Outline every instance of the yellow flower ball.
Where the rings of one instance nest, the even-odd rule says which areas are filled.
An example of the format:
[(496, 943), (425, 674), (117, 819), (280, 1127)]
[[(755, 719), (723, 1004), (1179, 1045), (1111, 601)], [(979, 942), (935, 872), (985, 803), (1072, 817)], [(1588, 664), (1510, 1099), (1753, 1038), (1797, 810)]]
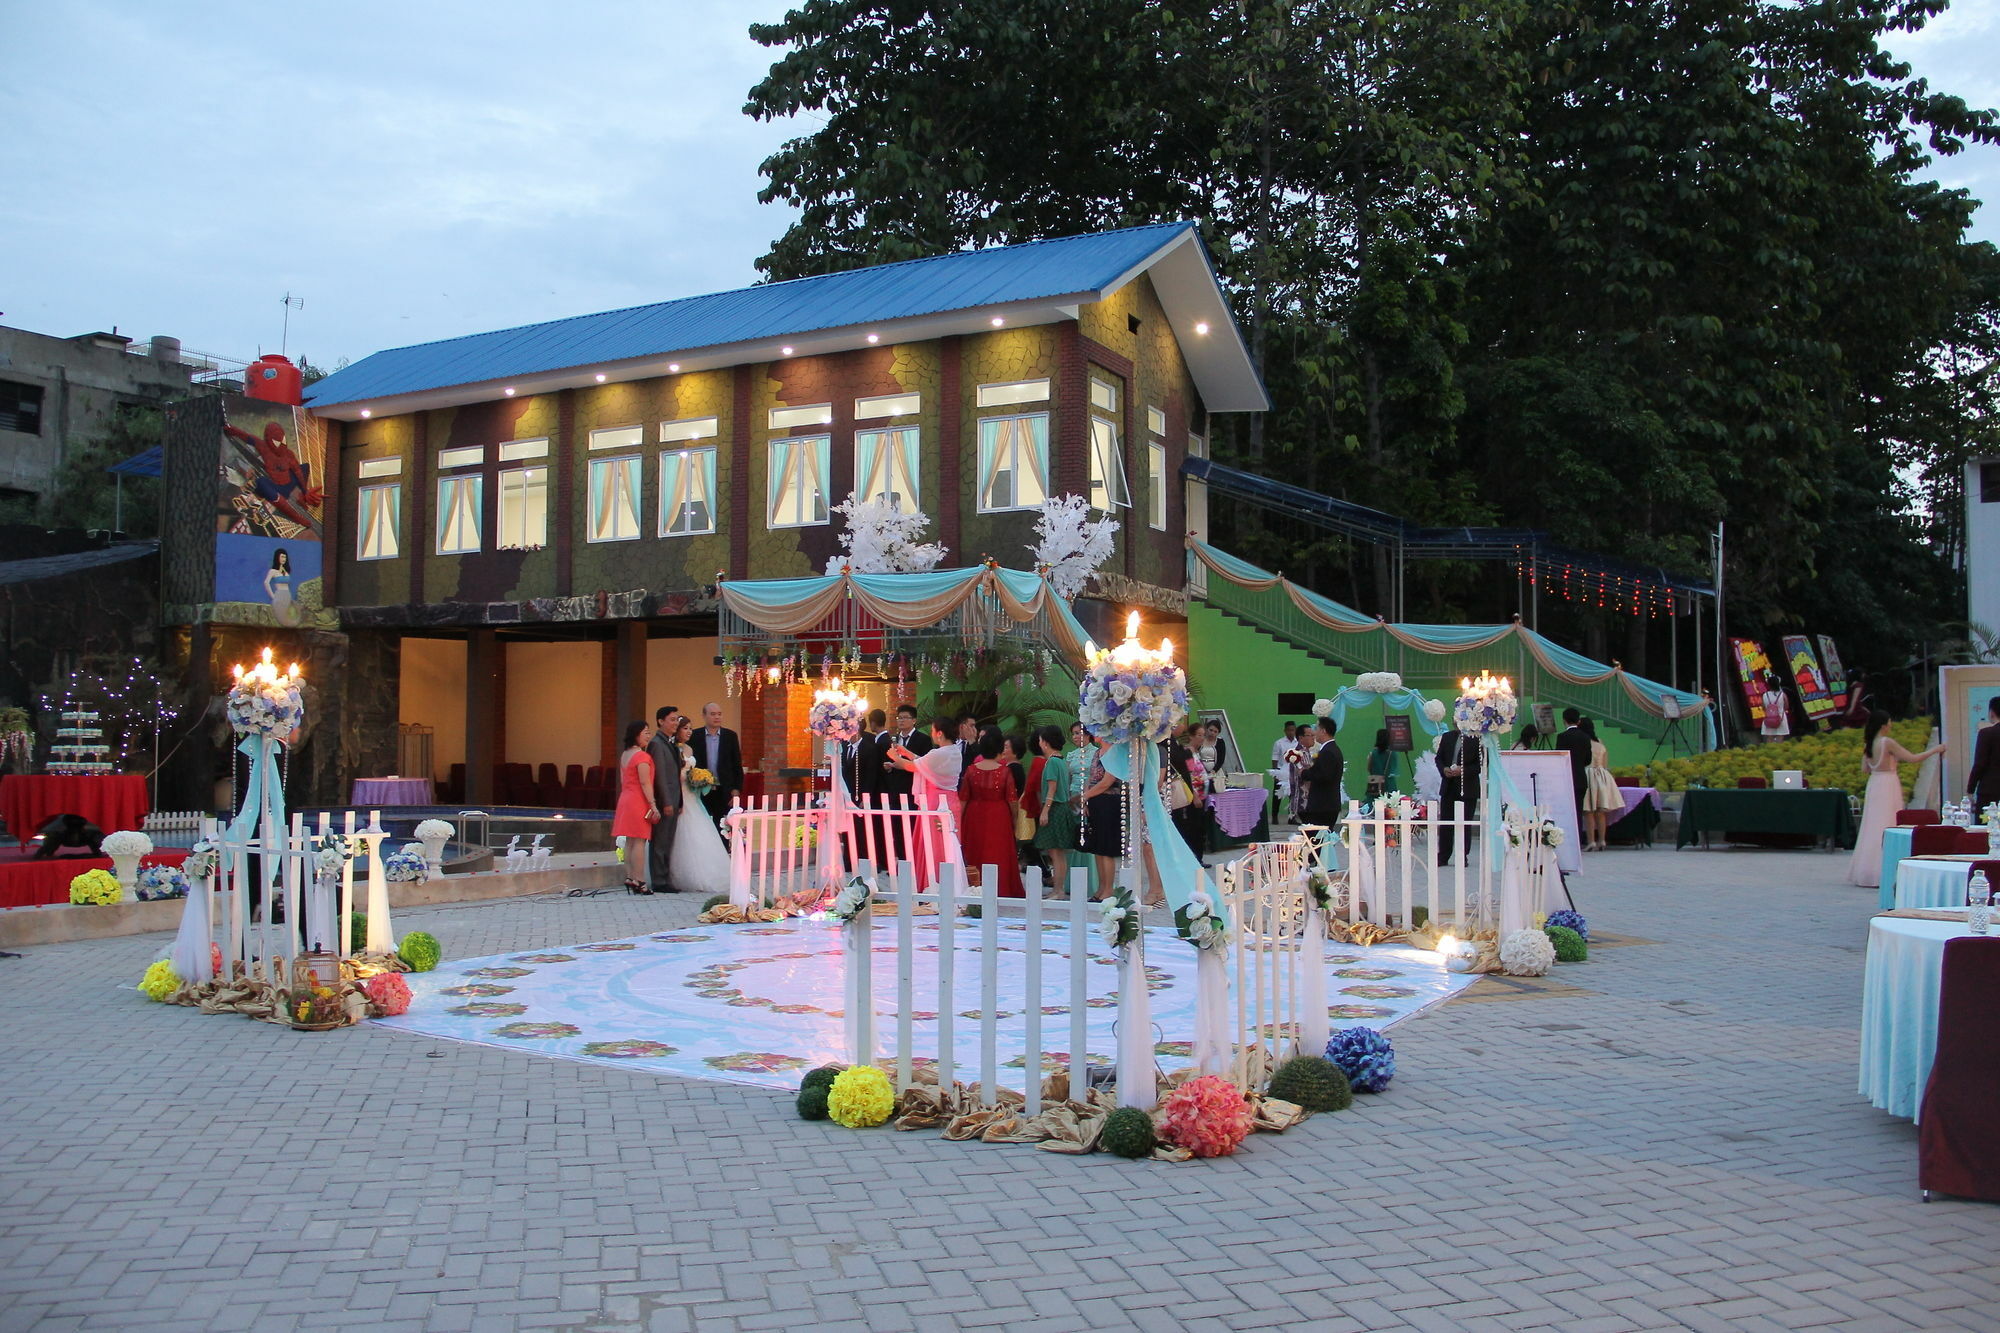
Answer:
[(895, 1097), (893, 1086), (884, 1072), (872, 1066), (858, 1066), (842, 1071), (835, 1079), (828, 1093), (827, 1104), (829, 1117), (845, 1127), (860, 1128), (879, 1126), (887, 1121), (894, 1109)]
[(163, 1002), (181, 986), (181, 979), (173, 969), (169, 961), (163, 959), (150, 964), (143, 976), (138, 989), (154, 1002)]
[(121, 900), (123, 890), (119, 882), (108, 870), (94, 869), (73, 877), (69, 887), (70, 903), (78, 905), (111, 905)]

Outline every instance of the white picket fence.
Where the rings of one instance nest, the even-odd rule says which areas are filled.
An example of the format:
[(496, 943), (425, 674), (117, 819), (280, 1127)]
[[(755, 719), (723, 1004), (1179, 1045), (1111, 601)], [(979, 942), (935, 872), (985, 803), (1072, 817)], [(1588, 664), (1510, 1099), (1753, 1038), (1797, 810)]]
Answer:
[[(216, 820), (206, 820), (201, 833), (217, 850), (216, 874), (190, 882), (190, 895), (202, 898), (198, 906), (209, 940), (220, 952), (224, 978), (241, 975), (273, 982), (287, 980), (280, 974), (295, 956), (310, 949), (347, 957), (353, 952), (345, 922), (358, 905), (367, 913), (366, 951), (393, 952), (395, 944), (382, 858), (385, 833), (375, 812), (362, 827), (354, 811), (346, 811), (337, 827), (330, 814), (322, 812), (311, 829), (297, 813), (278, 837), (234, 840)], [(361, 853), (345, 862), (336, 881), (316, 877), (313, 857), (336, 834)], [(357, 905), (357, 877), (364, 897)]]
[(1261, 1089), (1272, 1067), (1295, 1054), (1319, 1054), (1328, 1037), (1324, 954), (1325, 924), (1307, 888), (1307, 876), (1319, 867), (1319, 847), (1312, 839), (1299, 834), (1282, 843), (1253, 844), (1242, 857), (1213, 869), (1214, 891), (1233, 926), (1227, 950), (1232, 1057), (1228, 1077), (1244, 1090)]
[(736, 807), (725, 818), (731, 854), (731, 902), (737, 906), (767, 908), (780, 898), (793, 898), (812, 887), (832, 888), (844, 872), (865, 862), (876, 867), (914, 858), (926, 864), (957, 864), (961, 859), (956, 828), (949, 811), (918, 809), (869, 797), (847, 802), (838, 816), (808, 795), (755, 798), (749, 805)]

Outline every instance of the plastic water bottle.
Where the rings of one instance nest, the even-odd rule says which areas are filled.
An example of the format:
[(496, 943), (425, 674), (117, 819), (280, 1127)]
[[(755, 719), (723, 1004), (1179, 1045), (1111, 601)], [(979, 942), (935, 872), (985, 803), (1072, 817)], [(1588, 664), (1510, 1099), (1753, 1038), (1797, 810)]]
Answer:
[(1968, 914), (1968, 928), (1971, 934), (1984, 936), (1989, 933), (1993, 912), (1988, 881), (1984, 871), (1975, 871), (1969, 876), (1967, 890)]

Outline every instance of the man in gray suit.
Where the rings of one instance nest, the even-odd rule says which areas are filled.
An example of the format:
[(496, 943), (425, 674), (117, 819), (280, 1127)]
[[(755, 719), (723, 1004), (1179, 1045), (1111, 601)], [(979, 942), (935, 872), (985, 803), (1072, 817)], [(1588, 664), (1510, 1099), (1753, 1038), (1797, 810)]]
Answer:
[(653, 768), (654, 794), (661, 815), (654, 827), (649, 844), (647, 881), (652, 892), (678, 892), (671, 875), (671, 860), (681, 796), (681, 755), (672, 738), (680, 718), (677, 708), (669, 704), (656, 711), (656, 732), (648, 744), (648, 755)]

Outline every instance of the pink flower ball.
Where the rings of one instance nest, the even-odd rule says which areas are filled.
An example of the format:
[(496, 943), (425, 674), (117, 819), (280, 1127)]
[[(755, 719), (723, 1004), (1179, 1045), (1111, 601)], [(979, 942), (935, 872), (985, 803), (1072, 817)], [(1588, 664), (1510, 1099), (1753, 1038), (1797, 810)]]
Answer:
[(363, 983), (363, 991), (373, 1007), (384, 1017), (400, 1016), (408, 1010), (412, 997), (410, 989), (399, 973), (385, 972), (367, 978)]
[(1165, 1142), (1185, 1148), (1199, 1158), (1231, 1155), (1251, 1131), (1253, 1120), (1251, 1109), (1243, 1095), (1232, 1083), (1215, 1075), (1204, 1075), (1186, 1082), (1168, 1094), (1161, 1105), (1160, 1136)]

